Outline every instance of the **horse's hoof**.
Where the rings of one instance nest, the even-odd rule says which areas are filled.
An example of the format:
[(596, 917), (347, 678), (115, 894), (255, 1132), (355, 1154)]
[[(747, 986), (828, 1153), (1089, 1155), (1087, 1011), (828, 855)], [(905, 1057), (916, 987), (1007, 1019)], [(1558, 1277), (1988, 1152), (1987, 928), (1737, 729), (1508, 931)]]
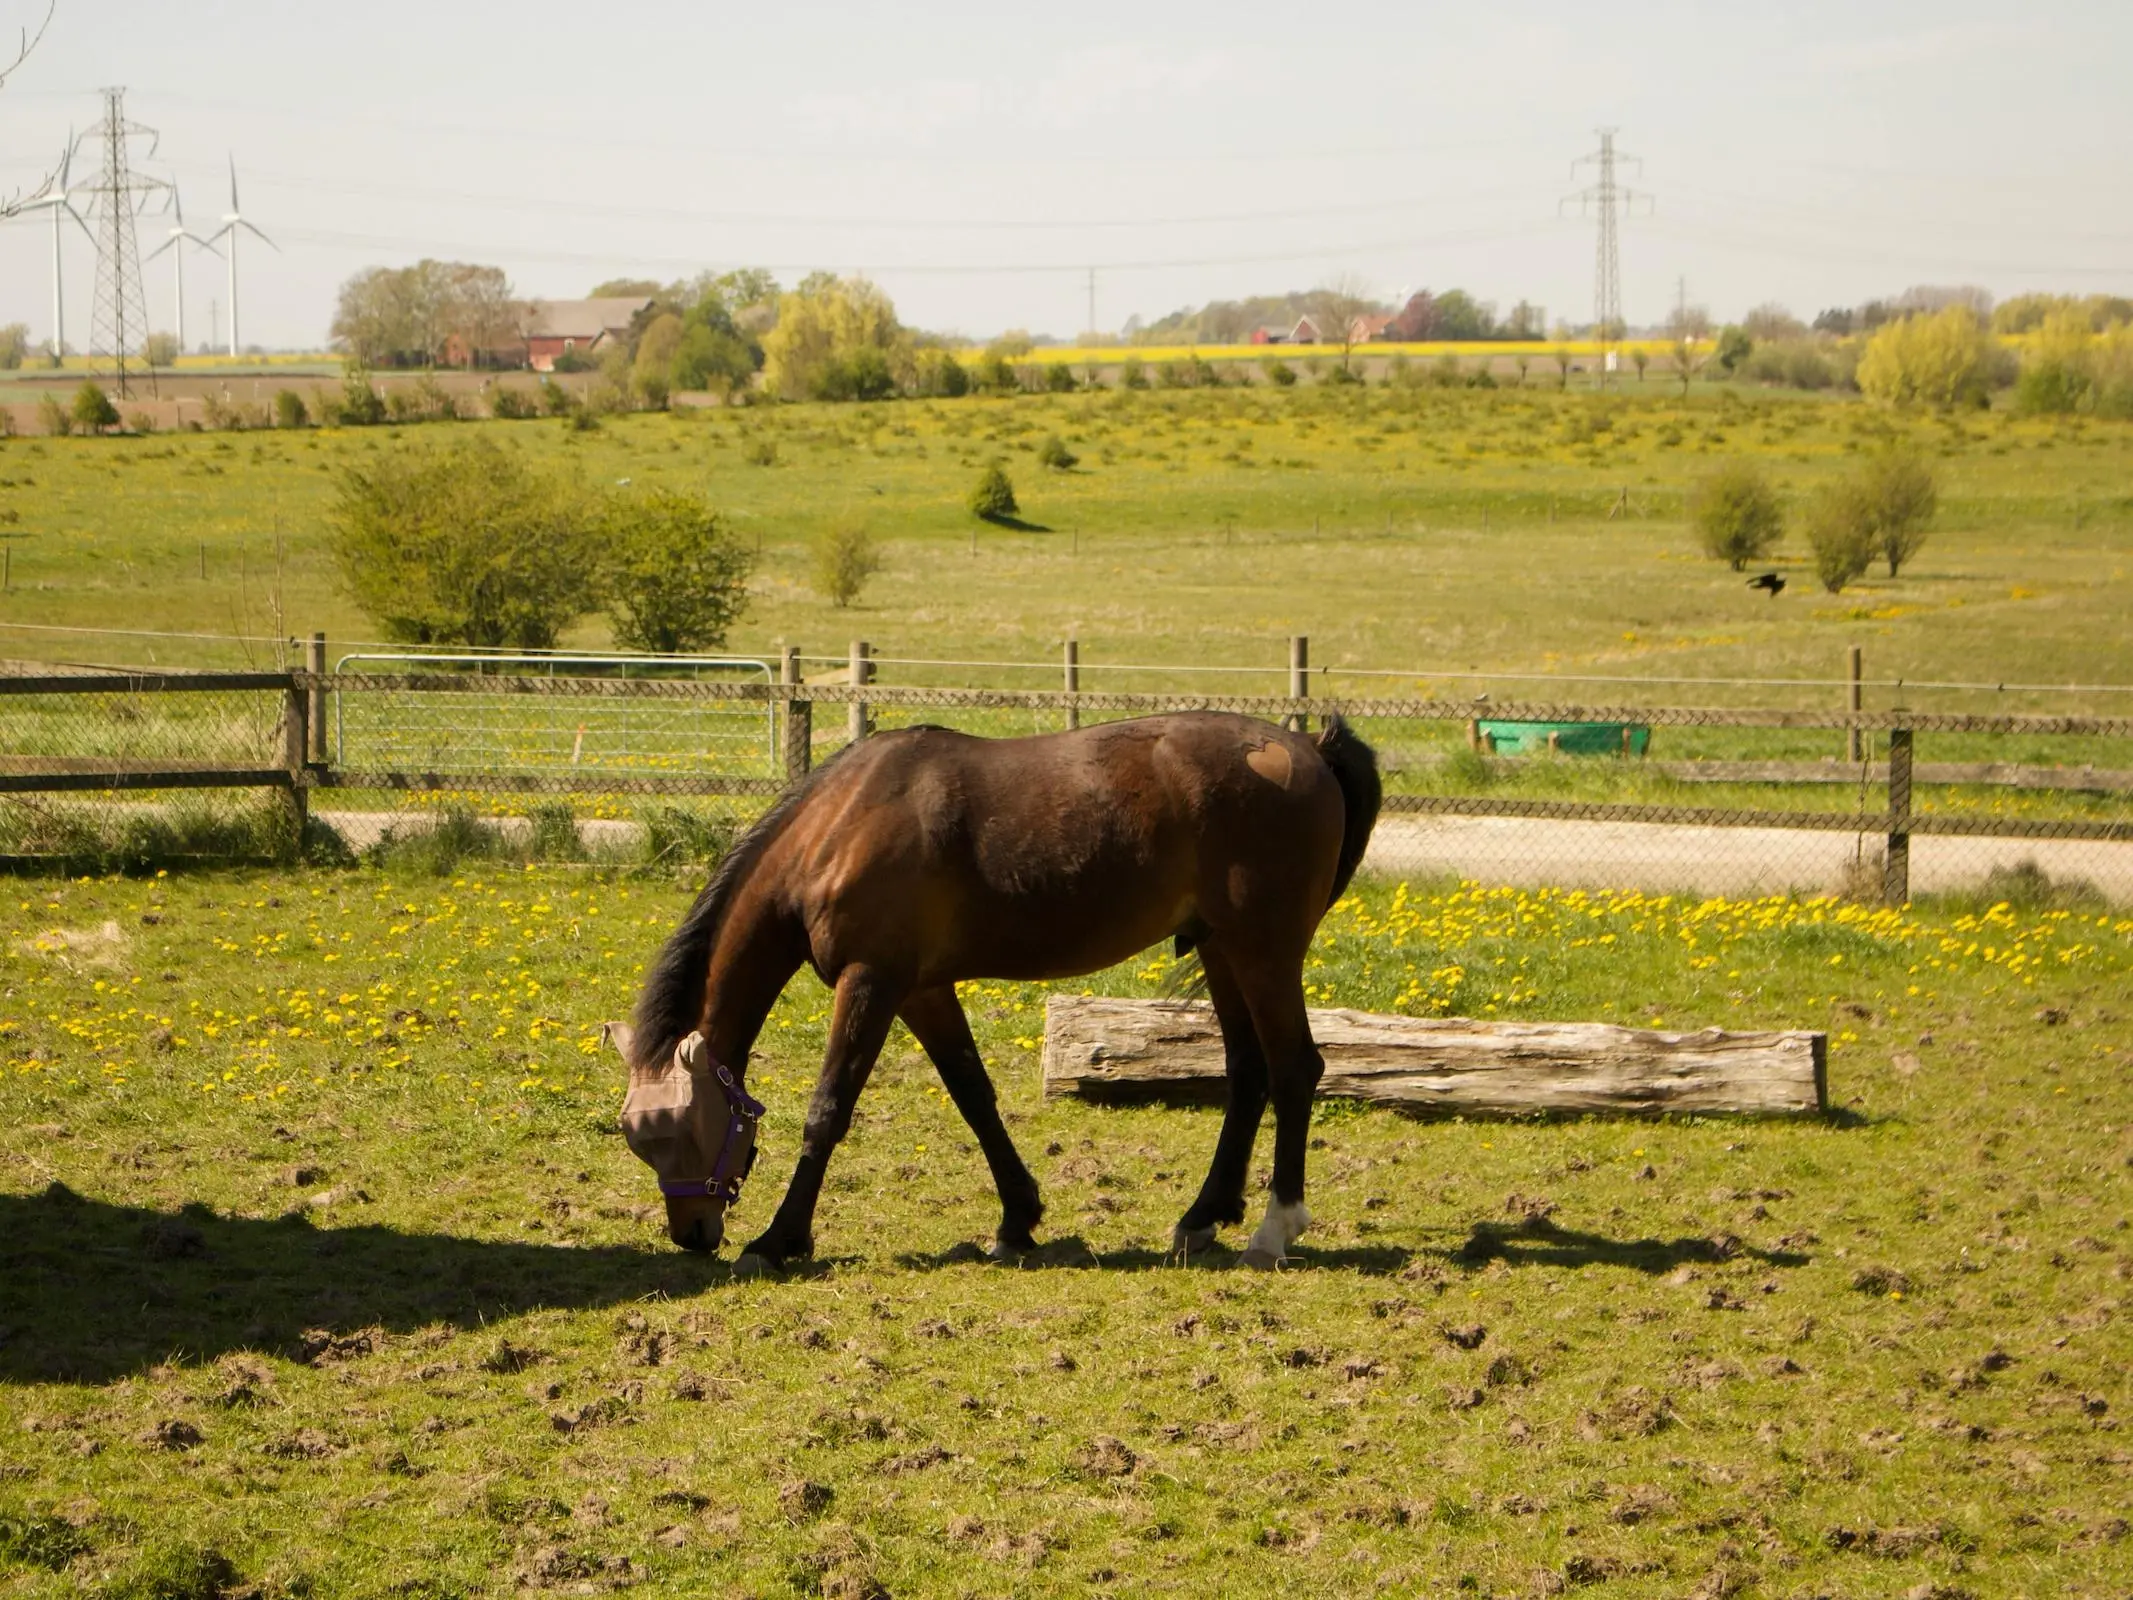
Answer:
[(1284, 1255), (1255, 1246), (1246, 1249), (1238, 1256), (1235, 1263), (1237, 1267), (1260, 1271), (1274, 1271), (1279, 1269), (1285, 1259)]
[(778, 1266), (766, 1256), (750, 1252), (739, 1255), (732, 1269), (732, 1277), (737, 1280), (751, 1280), (780, 1275)]
[(1218, 1235), (1218, 1224), (1209, 1224), (1202, 1227), (1189, 1229), (1181, 1223), (1174, 1228), (1171, 1250), (1172, 1255), (1186, 1256), (1207, 1251), (1214, 1246)]
[(1021, 1247), (996, 1239), (984, 1252), (987, 1259), (994, 1263), (1013, 1266), (1020, 1266), (1035, 1246)]

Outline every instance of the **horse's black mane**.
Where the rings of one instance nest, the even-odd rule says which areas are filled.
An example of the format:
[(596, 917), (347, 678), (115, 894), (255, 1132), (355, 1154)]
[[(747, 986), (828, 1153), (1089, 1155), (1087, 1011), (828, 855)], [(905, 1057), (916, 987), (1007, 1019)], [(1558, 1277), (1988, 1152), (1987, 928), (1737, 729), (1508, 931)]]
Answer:
[(733, 843), (653, 964), (635, 1010), (631, 1056), (633, 1066), (651, 1068), (667, 1060), (680, 1040), (695, 1027), (703, 1011), (710, 951), (735, 894), (767, 846), (797, 810), (823, 772), (834, 764), (834, 757), (787, 791)]

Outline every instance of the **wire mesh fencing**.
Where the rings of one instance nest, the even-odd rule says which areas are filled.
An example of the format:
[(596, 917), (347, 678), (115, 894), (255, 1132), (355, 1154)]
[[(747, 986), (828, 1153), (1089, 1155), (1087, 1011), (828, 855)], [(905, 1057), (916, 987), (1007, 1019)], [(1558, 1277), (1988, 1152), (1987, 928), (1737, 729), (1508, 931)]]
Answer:
[(1406, 877), (1704, 894), (1835, 893), (1900, 901), (1916, 894), (2014, 889), (2133, 902), (2133, 717), (1901, 708), (1561, 703), (1470, 697), (1234, 692), (1219, 678), (1211, 692), (881, 683), (876, 662), (857, 652), (845, 662), (781, 658), (690, 661), (346, 659), (343, 672), (0, 674), (0, 854), (24, 860), (361, 855), (446, 828), (478, 828), (555, 855), (711, 856), (786, 787), (858, 740), (925, 722), (988, 737), (1040, 734), (1165, 711), (1226, 710), (1304, 727), (1341, 714), (1378, 750), (1387, 796), (1366, 869)]

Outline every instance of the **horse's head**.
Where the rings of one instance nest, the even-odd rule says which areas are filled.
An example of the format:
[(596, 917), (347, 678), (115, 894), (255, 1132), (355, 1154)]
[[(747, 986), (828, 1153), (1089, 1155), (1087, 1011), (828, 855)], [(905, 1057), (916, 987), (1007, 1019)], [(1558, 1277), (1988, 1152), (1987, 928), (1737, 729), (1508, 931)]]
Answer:
[(629, 1028), (611, 1023), (606, 1033), (631, 1063), (629, 1084), (621, 1115), (621, 1128), (630, 1149), (654, 1171), (667, 1207), (669, 1236), (680, 1248), (713, 1253), (722, 1243), (726, 1210), (738, 1200), (741, 1184), (753, 1163), (757, 1125), (764, 1108), (747, 1094), (730, 1070), (712, 1059), (701, 1033), (688, 1034), (664, 1063), (646, 1067), (635, 1062)]

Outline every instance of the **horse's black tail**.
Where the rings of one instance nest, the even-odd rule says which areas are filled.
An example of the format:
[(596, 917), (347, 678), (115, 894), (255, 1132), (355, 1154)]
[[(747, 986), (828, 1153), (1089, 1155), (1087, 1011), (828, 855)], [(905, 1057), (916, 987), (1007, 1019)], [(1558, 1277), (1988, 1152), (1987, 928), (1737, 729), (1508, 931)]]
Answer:
[(1336, 902), (1345, 891), (1361, 863), (1381, 807), (1382, 785), (1375, 752), (1340, 716), (1330, 716), (1316, 741), (1321, 755), (1332, 770), (1343, 796), (1345, 826), (1331, 899)]

